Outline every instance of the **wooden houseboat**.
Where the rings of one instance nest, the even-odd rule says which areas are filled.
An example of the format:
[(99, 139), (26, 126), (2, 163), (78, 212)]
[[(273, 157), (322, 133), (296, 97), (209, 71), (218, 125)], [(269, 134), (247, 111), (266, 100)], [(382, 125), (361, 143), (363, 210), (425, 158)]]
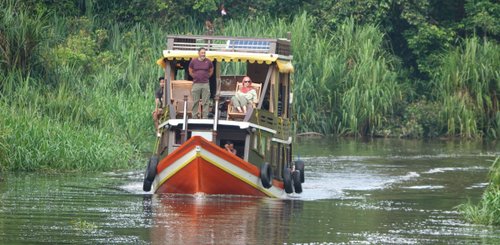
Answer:
[[(165, 82), (163, 99), (166, 103), (160, 125), (160, 133), (156, 146), (155, 154), (150, 158), (145, 172), (143, 190), (158, 193), (244, 195), (283, 198), (292, 193), (301, 193), (304, 180), (304, 162), (292, 160), (292, 82), (290, 75), (293, 71), (290, 39), (249, 38), (218, 36), (176, 36), (167, 36), (167, 48), (157, 63), (163, 67), (165, 72)], [(192, 83), (188, 71), (189, 60), (198, 57), (198, 50), (202, 47), (206, 49), (206, 57), (213, 62), (214, 72), (210, 79), (211, 99), (209, 118), (193, 119), (193, 113), (201, 114), (201, 108), (192, 111), (193, 100), (191, 94)], [(257, 91), (258, 103), (248, 108), (247, 113), (240, 113), (231, 105), (230, 100), (240, 88), (243, 76), (248, 76), (253, 80), (252, 87)], [(229, 142), (233, 142), (236, 154), (226, 151), (223, 146)]]

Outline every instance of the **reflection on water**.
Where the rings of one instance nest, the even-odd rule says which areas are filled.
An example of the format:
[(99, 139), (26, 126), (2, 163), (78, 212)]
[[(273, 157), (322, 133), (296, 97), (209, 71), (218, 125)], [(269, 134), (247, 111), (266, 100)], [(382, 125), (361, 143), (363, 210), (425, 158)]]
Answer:
[(293, 212), (300, 212), (301, 202), (294, 200), (277, 200), (245, 197), (211, 196), (153, 196), (155, 203), (153, 212), (154, 224), (151, 230), (152, 244), (163, 244), (167, 241), (172, 244), (279, 244), (288, 239), (289, 224)]
[(0, 244), (65, 244), (69, 243), (86, 244), (322, 244), (496, 244), (500, 239), (500, 228), (466, 224), (453, 207), (468, 200), (477, 201), (486, 185), (486, 175), (492, 159), (500, 154), (496, 145), (476, 143), (379, 140), (369, 142), (324, 139), (301, 141), (296, 149), (306, 164), (306, 181), (303, 186), (304, 192), (284, 200), (229, 196), (182, 195), (173, 196), (142, 193), (142, 171), (89, 174), (6, 174), (0, 184)]

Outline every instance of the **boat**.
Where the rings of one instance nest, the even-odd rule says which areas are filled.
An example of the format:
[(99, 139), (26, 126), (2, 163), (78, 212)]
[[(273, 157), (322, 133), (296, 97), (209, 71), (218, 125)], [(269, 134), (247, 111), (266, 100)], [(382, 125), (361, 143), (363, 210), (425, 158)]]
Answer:
[[(164, 70), (165, 83), (163, 96), (164, 106), (164, 113), (159, 123), (159, 135), (154, 153), (149, 160), (144, 174), (143, 191), (156, 193), (226, 195), (238, 195), (263, 197), (284, 198), (293, 193), (301, 193), (304, 180), (304, 161), (292, 159), (293, 141), (293, 120), (292, 105), (293, 99), (291, 74), (294, 70), (292, 63), (291, 44), (290, 38), (260, 38), (194, 35), (167, 35), (167, 49), (162, 51), (162, 56), (157, 62)], [(211, 97), (210, 115), (206, 118), (193, 119), (193, 115), (201, 115), (201, 105), (194, 110), (191, 92), (192, 83), (188, 71), (189, 60), (198, 57), (199, 48), (205, 48), (207, 58), (213, 62), (214, 72), (210, 79)], [(242, 85), (241, 80), (248, 75), (253, 81), (252, 86), (257, 92), (258, 103), (248, 108), (247, 113), (240, 113), (231, 105), (230, 100)], [(226, 150), (223, 146), (233, 143), (236, 154)]]

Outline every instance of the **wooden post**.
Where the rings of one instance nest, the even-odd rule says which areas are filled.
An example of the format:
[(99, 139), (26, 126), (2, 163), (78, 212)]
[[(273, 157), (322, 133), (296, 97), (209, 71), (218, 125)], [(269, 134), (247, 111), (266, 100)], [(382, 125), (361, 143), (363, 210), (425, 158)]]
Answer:
[(166, 99), (164, 101), (165, 105), (168, 105), (169, 112), (169, 116), (170, 120), (175, 118), (176, 111), (175, 113), (174, 107), (172, 103), (171, 92), (171, 84), (172, 80), (171, 75), (172, 71), (171, 62), (167, 60), (166, 61), (166, 65), (165, 78), (166, 82), (164, 88), (164, 93), (163, 97)]
[[(270, 65), (268, 69), (268, 70), (264, 84), (262, 90), (260, 99), (257, 106), (257, 109), (261, 109), (263, 102), (265, 98), (266, 92), (267, 94), (267, 89), (268, 89), (271, 77), (271, 75), (273, 72), (273, 67)], [(269, 99), (271, 99), (270, 97)]]
[(219, 108), (218, 110), (219, 104), (219, 95), (216, 95), (215, 97), (214, 120), (213, 128), (212, 133), (212, 142), (215, 143), (216, 143), (217, 129), (218, 125), (219, 113)]
[(184, 95), (184, 101), (183, 110), (184, 108), (183, 117), (183, 125), (181, 133), (181, 143), (183, 143), (187, 141), (187, 136), (188, 124), (187, 111), (187, 107), (188, 95)]

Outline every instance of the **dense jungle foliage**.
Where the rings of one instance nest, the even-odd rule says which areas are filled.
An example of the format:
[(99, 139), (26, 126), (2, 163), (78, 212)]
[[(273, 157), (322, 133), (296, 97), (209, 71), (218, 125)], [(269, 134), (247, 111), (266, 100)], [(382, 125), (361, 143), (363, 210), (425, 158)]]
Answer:
[[(260, 37), (284, 37), (291, 31), (295, 68), (294, 91), (297, 128), (299, 132), (313, 131), (328, 134), (360, 136), (411, 137), (417, 138), (432, 137), (498, 138), (500, 134), (500, 115), (498, 101), (500, 86), (500, 2), (492, 0), (366, 0), (362, 1), (346, 0), (329, 1), (267, 0), (244, 1), (238, 0), (108, 0), (0, 0), (0, 170), (81, 169), (89, 170), (127, 168), (143, 164), (143, 154), (153, 150), (154, 131), (151, 113), (154, 107), (154, 91), (162, 71), (155, 63), (164, 47), (166, 34), (203, 34), (205, 19), (214, 22), (216, 35)], [(221, 6), (228, 14), (221, 16)]]

